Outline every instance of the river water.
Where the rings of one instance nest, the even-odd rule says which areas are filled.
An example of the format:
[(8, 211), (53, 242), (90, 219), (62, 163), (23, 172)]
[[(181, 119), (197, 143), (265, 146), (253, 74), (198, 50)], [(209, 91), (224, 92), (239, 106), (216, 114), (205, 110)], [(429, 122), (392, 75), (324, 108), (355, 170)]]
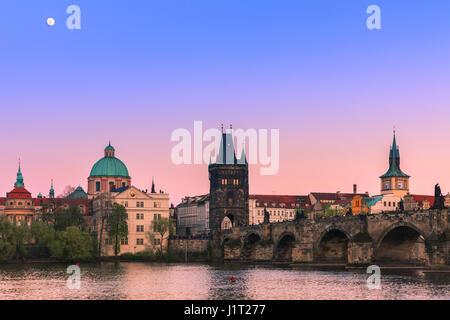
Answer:
[[(381, 279), (381, 289), (368, 290), (366, 270), (356, 271), (334, 270), (300, 270), (287, 267), (229, 264), (219, 265), (197, 264), (165, 264), (134, 262), (81, 264), (80, 289), (68, 289), (67, 280), (69, 276), (66, 272), (67, 264), (54, 264), (0, 265), (0, 299), (212, 299), (216, 300), (229, 299), (271, 299), (280, 300), (303, 299), (450, 299), (450, 273), (428, 273), (418, 270), (412, 270), (389, 272), (382, 270)], [(231, 275), (235, 278), (234, 282), (230, 281)]]

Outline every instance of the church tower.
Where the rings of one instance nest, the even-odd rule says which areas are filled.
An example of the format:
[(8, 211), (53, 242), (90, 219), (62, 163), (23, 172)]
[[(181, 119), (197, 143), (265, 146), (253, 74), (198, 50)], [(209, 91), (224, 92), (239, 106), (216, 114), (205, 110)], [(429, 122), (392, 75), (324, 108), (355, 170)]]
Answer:
[(53, 179), (51, 179), (51, 187), (49, 191), (49, 198), (55, 198), (55, 192), (53, 186)]
[(409, 180), (410, 176), (402, 172), (400, 168), (400, 158), (399, 149), (396, 143), (396, 136), (394, 131), (393, 143), (390, 150), (389, 159), (389, 170), (385, 174), (380, 177), (381, 181), (381, 194), (392, 194), (398, 196), (402, 198), (409, 193)]
[(248, 204), (249, 194), (248, 171), (248, 164), (245, 155), (244, 149), (242, 150), (241, 157), (237, 160), (235, 152), (232, 133), (222, 133), (220, 146), (215, 163), (210, 163), (208, 168), (210, 184), (210, 211), (209, 226), (211, 235), (215, 237), (219, 231), (220, 233), (222, 221), (227, 217), (231, 222), (232, 226), (245, 225), (249, 225), (249, 208)]

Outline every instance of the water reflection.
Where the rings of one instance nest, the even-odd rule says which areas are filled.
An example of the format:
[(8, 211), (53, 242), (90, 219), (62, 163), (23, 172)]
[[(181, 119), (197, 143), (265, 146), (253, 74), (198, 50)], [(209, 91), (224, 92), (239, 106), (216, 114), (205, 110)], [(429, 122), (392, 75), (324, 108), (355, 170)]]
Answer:
[[(302, 270), (285, 267), (243, 265), (233, 264), (216, 265), (194, 264), (174, 264), (140, 263), (105, 263), (81, 265), (81, 290), (69, 290), (66, 285), (67, 276), (66, 272), (67, 264), (0, 265), (0, 299), (209, 299), (213, 300), (230, 299), (279, 299), (283, 300), (298, 299), (450, 299), (450, 273), (433, 273), (417, 270), (383, 270), (381, 280), (382, 290), (369, 290), (366, 285), (367, 275), (364, 270), (349, 271), (343, 270)], [(235, 283), (230, 280), (231, 276), (235, 278)]]

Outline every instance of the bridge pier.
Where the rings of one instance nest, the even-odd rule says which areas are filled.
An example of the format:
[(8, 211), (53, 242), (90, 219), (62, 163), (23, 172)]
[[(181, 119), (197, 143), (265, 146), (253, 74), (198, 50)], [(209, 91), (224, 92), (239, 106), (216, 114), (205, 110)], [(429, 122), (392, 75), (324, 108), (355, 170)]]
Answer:
[(313, 244), (311, 243), (297, 243), (295, 246), (295, 250), (293, 250), (293, 262), (298, 263), (312, 263), (314, 258), (313, 249)]
[(369, 264), (372, 262), (373, 258), (373, 247), (371, 242), (350, 242), (348, 248), (348, 264), (353, 265), (364, 265)]

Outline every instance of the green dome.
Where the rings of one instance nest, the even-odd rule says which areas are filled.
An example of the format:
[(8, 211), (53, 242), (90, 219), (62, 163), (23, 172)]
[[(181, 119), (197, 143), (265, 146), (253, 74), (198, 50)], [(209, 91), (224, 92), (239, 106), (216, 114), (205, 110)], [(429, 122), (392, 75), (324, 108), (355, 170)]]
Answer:
[(89, 177), (124, 177), (129, 178), (129, 174), (126, 166), (122, 161), (115, 157), (104, 157), (94, 164)]
[(91, 170), (90, 177), (121, 177), (130, 178), (127, 168), (122, 161), (115, 157), (114, 153), (115, 149), (109, 144), (105, 149), (105, 156), (101, 159), (95, 163)]

